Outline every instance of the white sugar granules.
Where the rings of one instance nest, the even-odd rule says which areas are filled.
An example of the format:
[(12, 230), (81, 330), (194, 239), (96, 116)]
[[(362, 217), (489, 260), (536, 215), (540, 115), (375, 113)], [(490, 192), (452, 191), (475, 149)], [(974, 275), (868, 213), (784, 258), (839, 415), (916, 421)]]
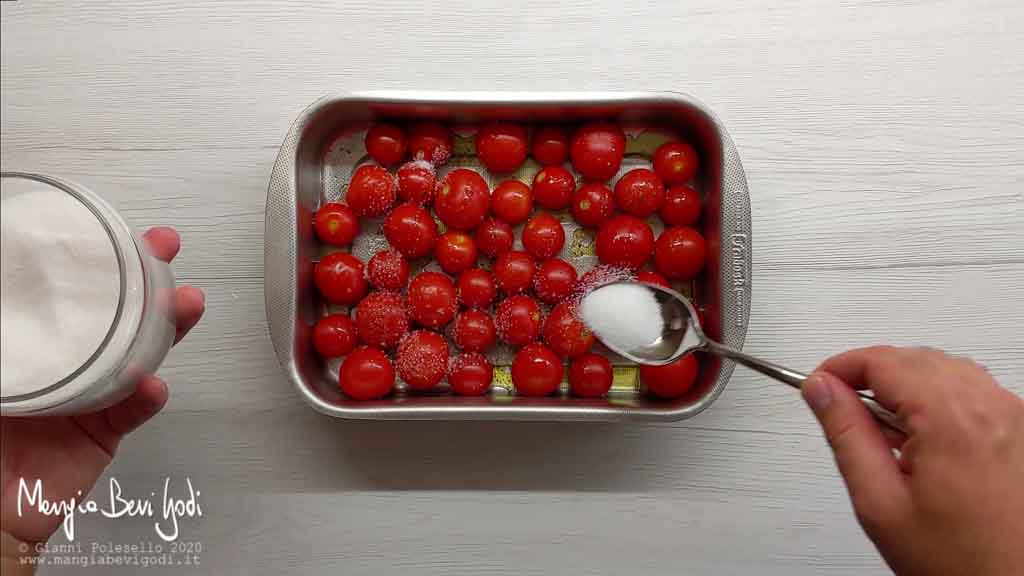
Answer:
[(660, 306), (651, 290), (639, 284), (623, 283), (613, 283), (595, 289), (582, 298), (581, 313), (584, 323), (605, 343), (620, 350), (629, 352), (653, 343), (661, 337), (664, 323)]

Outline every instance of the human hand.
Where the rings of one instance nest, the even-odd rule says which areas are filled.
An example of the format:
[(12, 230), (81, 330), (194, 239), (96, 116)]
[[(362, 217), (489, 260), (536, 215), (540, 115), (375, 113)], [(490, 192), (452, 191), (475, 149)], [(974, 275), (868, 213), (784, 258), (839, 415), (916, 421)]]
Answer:
[[(1024, 400), (998, 385), (984, 368), (967, 359), (951, 357), (937, 350), (880, 346), (855, 350), (828, 359), (805, 381), (802, 394), (820, 421), (846, 485), (859, 522), (891, 568), (899, 574), (984, 576), (1017, 573), (1024, 565)], [(896, 412), (906, 428), (906, 437), (881, 429), (854, 393), (854, 389), (871, 389), (880, 403)]]

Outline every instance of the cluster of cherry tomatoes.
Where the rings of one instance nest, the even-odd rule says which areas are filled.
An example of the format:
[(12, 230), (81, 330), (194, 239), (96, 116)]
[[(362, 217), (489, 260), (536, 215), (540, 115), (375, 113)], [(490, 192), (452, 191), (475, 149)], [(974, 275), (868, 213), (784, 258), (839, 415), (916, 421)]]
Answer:
[[(377, 123), (366, 133), (365, 146), (375, 164), (363, 164), (353, 172), (344, 203), (326, 203), (314, 215), (315, 232), (322, 242), (337, 247), (350, 246), (358, 234), (360, 217), (383, 217), (383, 232), (390, 246), (365, 263), (346, 251), (328, 253), (316, 264), (313, 282), (328, 303), (354, 307), (354, 313), (334, 313), (319, 319), (313, 330), (313, 347), (325, 358), (344, 357), (339, 370), (340, 389), (352, 399), (374, 399), (388, 394), (399, 375), (412, 390), (432, 390), (445, 378), (456, 395), (481, 395), (491, 387), (493, 369), (485, 354), (499, 340), (518, 348), (510, 369), (517, 395), (543, 396), (555, 393), (564, 374), (563, 357), (570, 360), (569, 381), (572, 394), (584, 397), (602, 397), (612, 386), (613, 372), (609, 359), (590, 351), (596, 340), (578, 316), (573, 297), (581, 280), (572, 264), (558, 258), (566, 239), (562, 224), (552, 213), (567, 210), (580, 226), (596, 229), (595, 250), (602, 265), (631, 270), (639, 280), (669, 285), (669, 279), (690, 280), (704, 268), (705, 241), (693, 226), (701, 215), (700, 195), (689, 185), (698, 168), (698, 155), (688, 143), (674, 140), (661, 145), (653, 155), (653, 169), (636, 168), (621, 176), (611, 189), (606, 184), (620, 171), (627, 139), (619, 125), (603, 122), (585, 124), (571, 133), (560, 125), (535, 128), (530, 140), (525, 126), (501, 122), (481, 126), (475, 136), (476, 156), (492, 175), (516, 171), (530, 155), (542, 166), (530, 186), (517, 179), (504, 180), (491, 191), (482, 175), (471, 169), (455, 168), (438, 181), (436, 169), (453, 157), (453, 136), (449, 129), (435, 122), (403, 127)], [(669, 366), (641, 369), (641, 378), (651, 394), (673, 398), (687, 391), (697, 377), (697, 361), (689, 355)], [(410, 260), (432, 257), (444, 272), (423, 271), (410, 280)], [(667, 228), (656, 238), (646, 219), (658, 214)], [(449, 340), (439, 332), (450, 325), (451, 340), (462, 351), (450, 359)], [(515, 226), (522, 224), (522, 250), (514, 250)], [(493, 259), (490, 271), (477, 266), (481, 255)], [(565, 165), (567, 160), (584, 181), (580, 186)], [(429, 208), (447, 230), (441, 235)], [(540, 302), (552, 306), (545, 318)], [(640, 270), (653, 258), (653, 270)]]

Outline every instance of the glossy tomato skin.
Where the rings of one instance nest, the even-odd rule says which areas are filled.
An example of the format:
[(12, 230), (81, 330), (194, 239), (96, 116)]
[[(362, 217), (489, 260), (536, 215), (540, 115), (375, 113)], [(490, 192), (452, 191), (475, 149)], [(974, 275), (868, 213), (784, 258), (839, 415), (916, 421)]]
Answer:
[(347, 314), (331, 314), (319, 319), (314, 326), (312, 337), (314, 348), (322, 358), (334, 358), (347, 355), (354, 349), (358, 341), (357, 326)]
[(603, 182), (613, 177), (618, 171), (625, 153), (625, 135), (617, 124), (606, 122), (593, 122), (580, 127), (573, 136), (570, 149), (570, 154), (574, 168), (579, 173), (586, 179)]
[(478, 253), (477, 245), (472, 236), (460, 231), (449, 231), (442, 235), (436, 243), (434, 251), (434, 258), (445, 272), (452, 275), (457, 275), (475, 265), (477, 261)]
[(513, 294), (525, 291), (531, 286), (536, 269), (534, 258), (526, 252), (513, 250), (502, 254), (494, 262), (492, 271), (498, 287), (507, 294)]
[(596, 239), (596, 250), (599, 260), (603, 263), (633, 269), (639, 269), (649, 258), (654, 248), (654, 235), (649, 225), (644, 221), (634, 217), (625, 215), (621, 215), (613, 218), (600, 227)]
[(490, 272), (479, 268), (464, 271), (459, 277), (457, 283), (457, 289), (458, 297), (462, 304), (468, 308), (487, 308), (495, 298), (497, 290), (494, 279)]
[(320, 293), (328, 302), (344, 305), (352, 305), (359, 301), (366, 293), (368, 288), (364, 273), (364, 265), (359, 259), (349, 253), (339, 252), (333, 252), (322, 257), (314, 269), (314, 282)]
[(390, 245), (405, 257), (414, 259), (430, 254), (434, 247), (438, 236), (437, 225), (427, 210), (421, 206), (413, 204), (402, 204), (395, 208), (385, 219), (383, 225), (383, 232)]
[(433, 165), (423, 160), (415, 160), (403, 164), (397, 172), (398, 190), (399, 197), (405, 202), (422, 205), (429, 204), (432, 200), (436, 185), (436, 172)]
[(536, 161), (544, 166), (562, 164), (567, 160), (569, 147), (567, 131), (562, 126), (549, 125), (537, 129), (534, 133), (531, 146), (531, 154)]
[(671, 279), (689, 280), (695, 277), (700, 273), (704, 266), (706, 254), (706, 244), (701, 234), (692, 228), (684, 227), (673, 227), (665, 230), (658, 238), (654, 251), (654, 258), (655, 266), (659, 273)]
[(511, 226), (505, 221), (494, 218), (488, 218), (477, 228), (475, 237), (477, 245), (481, 253), (493, 258), (512, 249), (514, 242), (514, 232)]
[(502, 301), (498, 306), (495, 312), (494, 320), (498, 336), (505, 342), (514, 346), (522, 346), (537, 339), (540, 333), (542, 325), (542, 312), (536, 301), (525, 295), (514, 295)]
[(699, 220), (701, 213), (701, 199), (699, 193), (689, 185), (677, 185), (669, 188), (666, 192), (664, 203), (659, 211), (659, 215), (666, 226), (692, 226)]
[(463, 168), (459, 168), (448, 173), (438, 185), (434, 200), (434, 210), (440, 220), (450, 228), (458, 230), (471, 230), (483, 222), (489, 210), (490, 204), (490, 194), (485, 180), (475, 171)]
[(532, 190), (535, 203), (540, 207), (555, 211), (560, 210), (568, 206), (576, 187), (576, 181), (571, 172), (559, 165), (552, 165), (544, 168), (538, 172), (534, 179)]
[(646, 387), (648, 392), (658, 397), (667, 399), (679, 397), (686, 393), (695, 383), (699, 367), (695, 354), (691, 353), (670, 364), (662, 366), (640, 366), (640, 380)]
[(469, 352), (460, 355), (450, 362), (447, 379), (455, 394), (467, 396), (477, 396), (482, 395), (490, 389), (493, 378), (493, 367), (486, 357), (478, 353)]
[(573, 395), (588, 398), (600, 398), (607, 394), (613, 383), (613, 368), (608, 359), (598, 354), (588, 353), (576, 359), (571, 363), (568, 377), (571, 391)]
[(404, 132), (397, 126), (390, 124), (376, 124), (366, 134), (364, 141), (368, 153), (376, 162), (384, 166), (389, 166), (399, 163), (405, 156), (407, 143)]
[(448, 363), (448, 346), (444, 338), (435, 332), (427, 330), (418, 330), (413, 332), (401, 342), (398, 348), (396, 358), (396, 364), (399, 374), (412, 390), (428, 390), (436, 386), (444, 377), (447, 371)]
[(562, 378), (564, 371), (561, 361), (556, 354), (541, 343), (533, 343), (524, 347), (516, 353), (511, 366), (511, 377), (517, 394), (537, 397), (551, 395), (557, 390)]
[(577, 316), (575, 306), (569, 302), (562, 302), (554, 307), (545, 321), (543, 331), (543, 340), (550, 349), (560, 356), (571, 358), (576, 358), (589, 352), (596, 338)]
[(357, 400), (369, 400), (382, 397), (389, 393), (395, 383), (395, 373), (394, 368), (385, 353), (379, 349), (369, 346), (363, 346), (355, 350), (346, 357), (339, 370), (339, 383), (343, 393), (350, 398)]
[(448, 128), (440, 124), (431, 122), (426, 122), (413, 125), (409, 130), (407, 142), (409, 152), (413, 160), (424, 160), (436, 166), (444, 165), (452, 156), (453, 148), (452, 135)]
[(371, 285), (380, 290), (400, 291), (406, 286), (410, 273), (410, 267), (408, 262), (397, 250), (388, 250), (379, 252), (373, 256), (367, 264), (367, 277)]
[(499, 122), (482, 126), (478, 131), (475, 138), (476, 152), (479, 159), (491, 172), (500, 173), (506, 173), (516, 170), (525, 160), (528, 152), (527, 133), (523, 126), (511, 123)]
[(671, 289), (671, 284), (665, 277), (658, 273), (653, 271), (646, 270), (636, 273), (636, 281), (659, 285)]
[(688, 142), (669, 142), (660, 146), (653, 155), (653, 164), (654, 170), (667, 185), (671, 186), (685, 183), (696, 175), (699, 163), (696, 151)]
[(577, 283), (577, 273), (574, 267), (566, 261), (559, 259), (550, 259), (541, 263), (538, 268), (534, 277), (533, 288), (535, 293), (540, 300), (546, 303), (552, 304), (560, 302), (568, 298), (572, 295)]
[(349, 207), (358, 215), (371, 217), (384, 215), (394, 203), (397, 197), (397, 179), (383, 167), (374, 165), (363, 165), (356, 169), (351, 179), (346, 192), (346, 201)]
[(454, 341), (461, 349), (471, 352), (485, 352), (494, 345), (496, 338), (496, 326), (488, 313), (478, 310), (466, 310), (457, 317), (454, 324), (453, 337)]
[(533, 195), (529, 187), (521, 181), (512, 179), (502, 182), (493, 190), (491, 208), (495, 216), (513, 226), (526, 220), (532, 212), (533, 206)]
[(409, 286), (407, 297), (411, 316), (417, 323), (425, 327), (438, 329), (449, 323), (454, 317), (457, 310), (457, 302), (455, 286), (451, 280), (443, 274), (438, 272), (421, 272), (412, 281)]
[(588, 182), (581, 185), (573, 195), (572, 204), (572, 213), (574, 218), (580, 225), (593, 228), (599, 226), (614, 215), (614, 200), (612, 192), (603, 184), (595, 182)]
[(614, 192), (615, 202), (619, 209), (628, 214), (640, 218), (644, 218), (658, 211), (664, 203), (664, 186), (661, 180), (654, 171), (644, 168), (636, 168), (623, 175), (616, 184)]
[(351, 244), (359, 232), (359, 226), (358, 217), (354, 211), (344, 204), (336, 203), (327, 203), (320, 207), (314, 215), (314, 225), (317, 236), (324, 243), (337, 246), (347, 246)]
[(527, 252), (542, 260), (552, 258), (559, 254), (565, 242), (565, 233), (560, 221), (549, 213), (542, 212), (533, 216), (527, 223), (523, 229), (521, 238), (523, 245)]
[(384, 348), (392, 348), (408, 333), (410, 324), (408, 312), (405, 303), (400, 295), (394, 292), (382, 291), (376, 291), (367, 296), (356, 306), (355, 315), (359, 336), (362, 341), (373, 346)]

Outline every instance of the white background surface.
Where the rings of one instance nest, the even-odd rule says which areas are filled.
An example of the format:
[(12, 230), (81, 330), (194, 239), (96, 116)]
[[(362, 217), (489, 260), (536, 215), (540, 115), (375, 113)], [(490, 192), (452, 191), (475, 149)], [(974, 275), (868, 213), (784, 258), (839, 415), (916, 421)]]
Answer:
[[(389, 0), (329, 4), (309, 1), (213, 2), (3, 2), (2, 6), (2, 163), (5, 170), (43, 171), (75, 179), (104, 195), (135, 225), (174, 224), (186, 240), (175, 267), (181, 279), (207, 291), (208, 315), (163, 367), (173, 395), (164, 413), (125, 443), (111, 472), (136, 497), (189, 476), (202, 493), (204, 518), (181, 523), (181, 539), (202, 542), (200, 574), (290, 574), (872, 574), (886, 571), (855, 522), (829, 453), (808, 411), (789, 388), (738, 370), (721, 400), (697, 419), (666, 426), (339, 422), (314, 413), (297, 398), (278, 370), (267, 334), (262, 297), (262, 239), (265, 190), (278, 146), (300, 110), (323, 93), (362, 89), (431, 89), (674, 90), (692, 93), (711, 105), (729, 128), (744, 162), (752, 194), (755, 268), (748, 350), (806, 370), (831, 353), (868, 343), (927, 344), (975, 357), (1015, 391), (1024, 392), (1024, 105), (1024, 7), (1012, 1), (746, 2), (447, 2), (429, 7)], [(80, 519), (80, 541), (155, 542), (149, 520)], [(123, 573), (182, 573), (178, 568)]]

